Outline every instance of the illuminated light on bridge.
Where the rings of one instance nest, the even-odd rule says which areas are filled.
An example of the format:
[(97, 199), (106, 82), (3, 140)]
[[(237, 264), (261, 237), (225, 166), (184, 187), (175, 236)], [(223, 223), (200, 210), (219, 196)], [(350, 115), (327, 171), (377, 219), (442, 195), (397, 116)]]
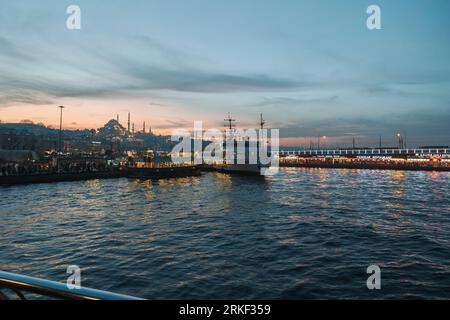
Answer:
[(340, 156), (344, 157), (349, 156), (406, 156), (420, 157), (441, 156), (450, 156), (450, 148), (434, 148), (432, 149), (341, 149), (319, 150), (281, 150), (277, 152), (273, 152), (274, 155), (283, 156), (314, 157), (317, 156)]

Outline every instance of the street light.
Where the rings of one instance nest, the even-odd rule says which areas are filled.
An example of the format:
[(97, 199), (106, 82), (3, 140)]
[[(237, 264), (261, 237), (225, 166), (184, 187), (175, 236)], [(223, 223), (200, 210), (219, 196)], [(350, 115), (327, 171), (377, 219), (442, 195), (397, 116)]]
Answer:
[(404, 138), (401, 133), (397, 133), (398, 141), (400, 150), (401, 149), (403, 149), (405, 147)]
[(328, 137), (324, 136), (320, 136), (320, 134), (318, 134), (317, 141), (318, 151), (320, 148), (320, 139), (323, 138), (324, 140)]
[(62, 106), (57, 107), (60, 108), (60, 121), (59, 138), (59, 154), (63, 153), (62, 152), (62, 125), (63, 109), (66, 107)]

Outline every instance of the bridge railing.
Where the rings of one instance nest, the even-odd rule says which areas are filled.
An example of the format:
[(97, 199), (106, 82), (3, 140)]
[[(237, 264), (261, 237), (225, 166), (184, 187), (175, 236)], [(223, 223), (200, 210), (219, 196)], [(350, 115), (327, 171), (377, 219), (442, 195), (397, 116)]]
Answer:
[(327, 149), (311, 150), (282, 150), (273, 153), (276, 155), (283, 156), (297, 156), (328, 155), (402, 155), (400, 154), (409, 155), (440, 155), (444, 154), (446, 155), (450, 154), (450, 149), (442, 148), (437, 149), (433, 148), (434, 149), (333, 149), (325, 150)]
[(29, 293), (47, 298), (61, 299), (66, 300), (141, 300), (138, 298), (130, 296), (117, 294), (109, 292), (87, 288), (73, 289), (69, 289), (66, 284), (52, 281), (5, 272), (0, 271), (0, 300), (8, 300), (12, 298), (4, 292), (8, 289), (13, 292), (16, 297), (21, 300), (27, 300), (26, 294)]

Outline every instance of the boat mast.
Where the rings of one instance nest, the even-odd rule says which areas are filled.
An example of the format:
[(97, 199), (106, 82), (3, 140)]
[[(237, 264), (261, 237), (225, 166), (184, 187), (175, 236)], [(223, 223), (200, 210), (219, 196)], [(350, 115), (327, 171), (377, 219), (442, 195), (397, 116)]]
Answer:
[(230, 113), (228, 113), (228, 118), (224, 119), (225, 122), (228, 122), (228, 124), (224, 126), (230, 130), (230, 133), (235, 127), (235, 126), (234, 122), (237, 120), (233, 119), (232, 120)]
[[(257, 147), (259, 153), (260, 144), (261, 145), (264, 138), (263, 134), (264, 126), (266, 123), (263, 117), (263, 113), (261, 113), (260, 116), (260, 123), (259, 121), (260, 127), (259, 138), (257, 142)], [(259, 159), (259, 154), (258, 157)]]
[(265, 120), (263, 119), (263, 115), (261, 112), (260, 117), (260, 129), (262, 130), (264, 129), (264, 125), (266, 124)]
[[(233, 156), (236, 157), (234, 149), (235, 151), (234, 145), (236, 141), (236, 138), (233, 133), (233, 129), (237, 126), (235, 124), (236, 120), (232, 118), (230, 113), (228, 113), (228, 117), (225, 119), (224, 120), (227, 124), (226, 123), (225, 128), (229, 129), (229, 133), (226, 133), (226, 140), (229, 141), (233, 140), (233, 146), (232, 148), (233, 152)], [(224, 164), (227, 164), (227, 155), (226, 155), (229, 151), (225, 146), (224, 153)]]
[(236, 120), (231, 117), (230, 113), (228, 113), (228, 118), (227, 118), (223, 120), (229, 124), (224, 125), (226, 126), (224, 127), (229, 129), (229, 132), (231, 138), (232, 136), (234, 140), (235, 138), (233, 133), (233, 129), (237, 126), (235, 124)]

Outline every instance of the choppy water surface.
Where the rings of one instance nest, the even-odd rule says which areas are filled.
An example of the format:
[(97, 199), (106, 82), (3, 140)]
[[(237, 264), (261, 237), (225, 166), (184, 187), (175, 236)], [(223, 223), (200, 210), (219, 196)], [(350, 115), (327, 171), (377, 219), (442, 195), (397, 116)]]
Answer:
[[(123, 179), (5, 187), (0, 187), (0, 269), (64, 282), (67, 265), (79, 265), (82, 269), (82, 285), (154, 299), (248, 299), (387, 298), (450, 298), (450, 173), (440, 173), (349, 170), (288, 169), (273, 177), (255, 178), (209, 173), (200, 177), (150, 182)], [(366, 286), (366, 267), (377, 263), (382, 269), (382, 290), (370, 292)]]

